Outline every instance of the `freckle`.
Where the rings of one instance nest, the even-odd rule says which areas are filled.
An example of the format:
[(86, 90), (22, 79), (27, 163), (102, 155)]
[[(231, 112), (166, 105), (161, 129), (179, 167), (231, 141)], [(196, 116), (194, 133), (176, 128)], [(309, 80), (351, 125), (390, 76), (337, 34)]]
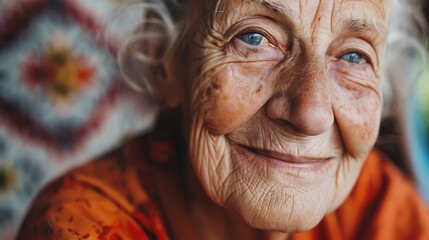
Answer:
[(252, 51), (254, 53), (258, 53), (259, 51), (259, 49), (253, 49), (249, 50)]
[(214, 82), (212, 85), (212, 87), (216, 90), (217, 90), (221, 87), (217, 84), (219, 83)]
[(214, 69), (210, 69), (210, 70), (206, 72), (203, 74), (203, 78), (209, 79), (213, 77), (215, 75), (215, 71)]
[(207, 88), (205, 92), (206, 97), (207, 96), (211, 96), (212, 93), (212, 89), (211, 88)]
[(213, 75), (215, 74), (216, 70), (217, 69), (213, 68), (208, 72), (208, 74)]
[(255, 93), (258, 94), (261, 92), (262, 88), (262, 86), (260, 86), (256, 89)]
[(317, 20), (320, 22), (321, 21), (321, 17), (319, 16)]

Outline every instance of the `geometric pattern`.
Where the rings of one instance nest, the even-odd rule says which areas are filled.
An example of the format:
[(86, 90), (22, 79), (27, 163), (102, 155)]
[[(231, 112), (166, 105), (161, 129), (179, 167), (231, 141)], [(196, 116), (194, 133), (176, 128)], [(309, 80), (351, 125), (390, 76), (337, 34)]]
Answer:
[(123, 139), (139, 133), (150, 125), (155, 115), (155, 107), (144, 102), (143, 97), (129, 89), (121, 78), (116, 66), (115, 55), (122, 37), (138, 23), (135, 19), (119, 18), (119, 24), (107, 24), (116, 9), (127, 1), (99, 0), (0, 0), (0, 239), (12, 239), (29, 204), (37, 191), (47, 182), (59, 174), (118, 145)]

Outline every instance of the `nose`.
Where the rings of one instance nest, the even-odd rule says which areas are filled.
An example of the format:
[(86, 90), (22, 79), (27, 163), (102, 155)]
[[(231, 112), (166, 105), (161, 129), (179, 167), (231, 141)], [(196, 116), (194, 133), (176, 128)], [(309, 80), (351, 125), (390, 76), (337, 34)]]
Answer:
[(327, 130), (333, 125), (334, 119), (332, 108), (332, 90), (324, 69), (312, 72), (306, 71), (302, 71), (302, 73), (296, 73), (294, 79), (283, 79), (287, 86), (277, 91), (267, 103), (266, 110), (267, 116), (276, 122), (289, 127), (301, 134), (312, 136), (321, 134)]

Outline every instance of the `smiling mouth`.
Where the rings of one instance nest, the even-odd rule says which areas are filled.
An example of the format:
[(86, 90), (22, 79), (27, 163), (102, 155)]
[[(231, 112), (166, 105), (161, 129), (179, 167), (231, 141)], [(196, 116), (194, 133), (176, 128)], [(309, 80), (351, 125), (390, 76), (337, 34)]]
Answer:
[(285, 154), (273, 151), (262, 149), (254, 148), (247, 146), (240, 145), (238, 146), (249, 152), (254, 154), (256, 157), (261, 158), (268, 161), (272, 166), (279, 168), (298, 168), (304, 170), (318, 170), (330, 162), (335, 158), (331, 157), (314, 157), (300, 156), (296, 156), (289, 154)]

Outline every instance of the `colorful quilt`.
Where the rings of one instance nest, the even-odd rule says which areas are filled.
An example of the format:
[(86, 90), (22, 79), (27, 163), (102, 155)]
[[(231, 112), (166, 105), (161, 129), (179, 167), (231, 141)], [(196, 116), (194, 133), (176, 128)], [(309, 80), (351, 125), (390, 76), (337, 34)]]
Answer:
[(129, 2), (118, 0), (0, 0), (0, 239), (6, 240), (13, 239), (17, 228), (31, 200), (39, 189), (49, 180), (73, 166), (83, 163), (117, 145), (126, 138), (136, 134), (147, 128), (154, 116), (154, 108), (143, 101), (142, 96), (130, 90), (121, 79), (116, 66), (115, 54), (123, 38), (138, 22), (139, 15), (115, 16), (115, 11)]

